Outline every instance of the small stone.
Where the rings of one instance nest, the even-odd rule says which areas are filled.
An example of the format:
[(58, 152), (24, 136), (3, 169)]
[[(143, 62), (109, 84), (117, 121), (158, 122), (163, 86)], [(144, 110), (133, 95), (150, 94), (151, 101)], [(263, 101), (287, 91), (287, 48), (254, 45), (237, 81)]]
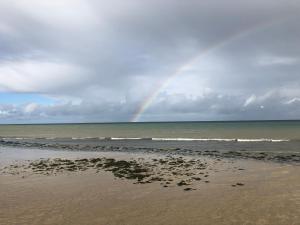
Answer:
[(189, 184), (182, 180), (183, 181), (181, 181), (178, 183), (177, 184), (178, 186), (189, 185)]
[(194, 189), (191, 188), (185, 188), (184, 191), (190, 191)]

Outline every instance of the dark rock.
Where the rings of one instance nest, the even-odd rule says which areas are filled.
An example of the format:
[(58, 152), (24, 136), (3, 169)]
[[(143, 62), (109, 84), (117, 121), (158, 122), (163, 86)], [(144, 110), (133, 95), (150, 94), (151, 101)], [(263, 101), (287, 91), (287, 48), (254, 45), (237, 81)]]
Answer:
[(178, 186), (191, 185), (189, 184), (182, 180), (183, 181), (181, 181), (178, 183), (177, 184)]

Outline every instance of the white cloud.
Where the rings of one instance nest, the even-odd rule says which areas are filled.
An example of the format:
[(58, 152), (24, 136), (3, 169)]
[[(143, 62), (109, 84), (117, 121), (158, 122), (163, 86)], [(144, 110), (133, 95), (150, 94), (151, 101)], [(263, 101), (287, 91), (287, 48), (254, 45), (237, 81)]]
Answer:
[(71, 85), (81, 84), (84, 77), (84, 70), (76, 66), (65, 63), (57, 62), (38, 61), (28, 60), (23, 61), (7, 62), (0, 64), (0, 90), (4, 91), (25, 92), (42, 93), (53, 92), (57, 91), (62, 88), (65, 88)]
[(289, 104), (300, 103), (300, 98), (294, 98), (292, 99), (291, 99), (285, 102), (287, 104)]
[(34, 103), (29, 103), (31, 104), (27, 104), (24, 108), (24, 112), (29, 114), (33, 112), (38, 108), (38, 104)]
[(4, 110), (0, 110), (0, 117), (4, 117), (9, 115), (9, 112)]
[(251, 104), (254, 103), (257, 98), (255, 95), (252, 95), (248, 98), (247, 98), (243, 106), (246, 107)]
[(282, 65), (291, 65), (299, 63), (299, 59), (297, 58), (290, 57), (270, 56), (263, 56), (265, 57), (260, 57), (258, 60), (258, 64), (262, 66)]
[(54, 26), (65, 27), (65, 28), (86, 27), (91, 24), (95, 24), (97, 20), (96, 13), (88, 2), (83, 0), (56, 0), (50, 1), (28, 0), (12, 0), (8, 2), (1, 2), (2, 7), (5, 7), (10, 9), (14, 8), (17, 12), (18, 11), (25, 13), (36, 20), (40, 22)]

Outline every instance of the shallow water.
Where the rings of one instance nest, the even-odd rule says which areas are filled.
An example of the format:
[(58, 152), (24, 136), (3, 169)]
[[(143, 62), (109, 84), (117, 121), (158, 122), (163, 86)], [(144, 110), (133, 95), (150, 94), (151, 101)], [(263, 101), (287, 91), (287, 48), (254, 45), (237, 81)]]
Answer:
[[(74, 151), (52, 150), (44, 149), (24, 148), (2, 147), (0, 147), (0, 168), (6, 166), (13, 164), (17, 164), (22, 163), (26, 161), (32, 161), (42, 159), (65, 158), (71, 159), (84, 158), (88, 158), (99, 157), (99, 152), (83, 151)], [(103, 152), (102, 151), (101, 156), (106, 157), (111, 157), (112, 153), (107, 152)], [(128, 157), (128, 153), (113, 153), (113, 156), (116, 157), (127, 155)]]
[(12, 164), (16, 162), (22, 162), (28, 160), (37, 160), (42, 158), (65, 157), (73, 157), (77, 155), (83, 156), (89, 154), (90, 153), (80, 152), (54, 151), (48, 150), (30, 149), (19, 148), (1, 147), (0, 150), (0, 167)]

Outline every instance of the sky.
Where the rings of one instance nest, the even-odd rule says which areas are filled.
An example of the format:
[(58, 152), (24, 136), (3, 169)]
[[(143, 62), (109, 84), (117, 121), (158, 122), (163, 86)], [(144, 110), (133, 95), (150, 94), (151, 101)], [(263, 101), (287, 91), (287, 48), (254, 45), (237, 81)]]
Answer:
[(265, 120), (300, 119), (300, 0), (191, 0), (187, 1), (175, 0), (109, 0), (54, 0), (50, 1), (30, 0), (0, 0), (0, 123), (29, 123), (161, 121), (238, 120)]

